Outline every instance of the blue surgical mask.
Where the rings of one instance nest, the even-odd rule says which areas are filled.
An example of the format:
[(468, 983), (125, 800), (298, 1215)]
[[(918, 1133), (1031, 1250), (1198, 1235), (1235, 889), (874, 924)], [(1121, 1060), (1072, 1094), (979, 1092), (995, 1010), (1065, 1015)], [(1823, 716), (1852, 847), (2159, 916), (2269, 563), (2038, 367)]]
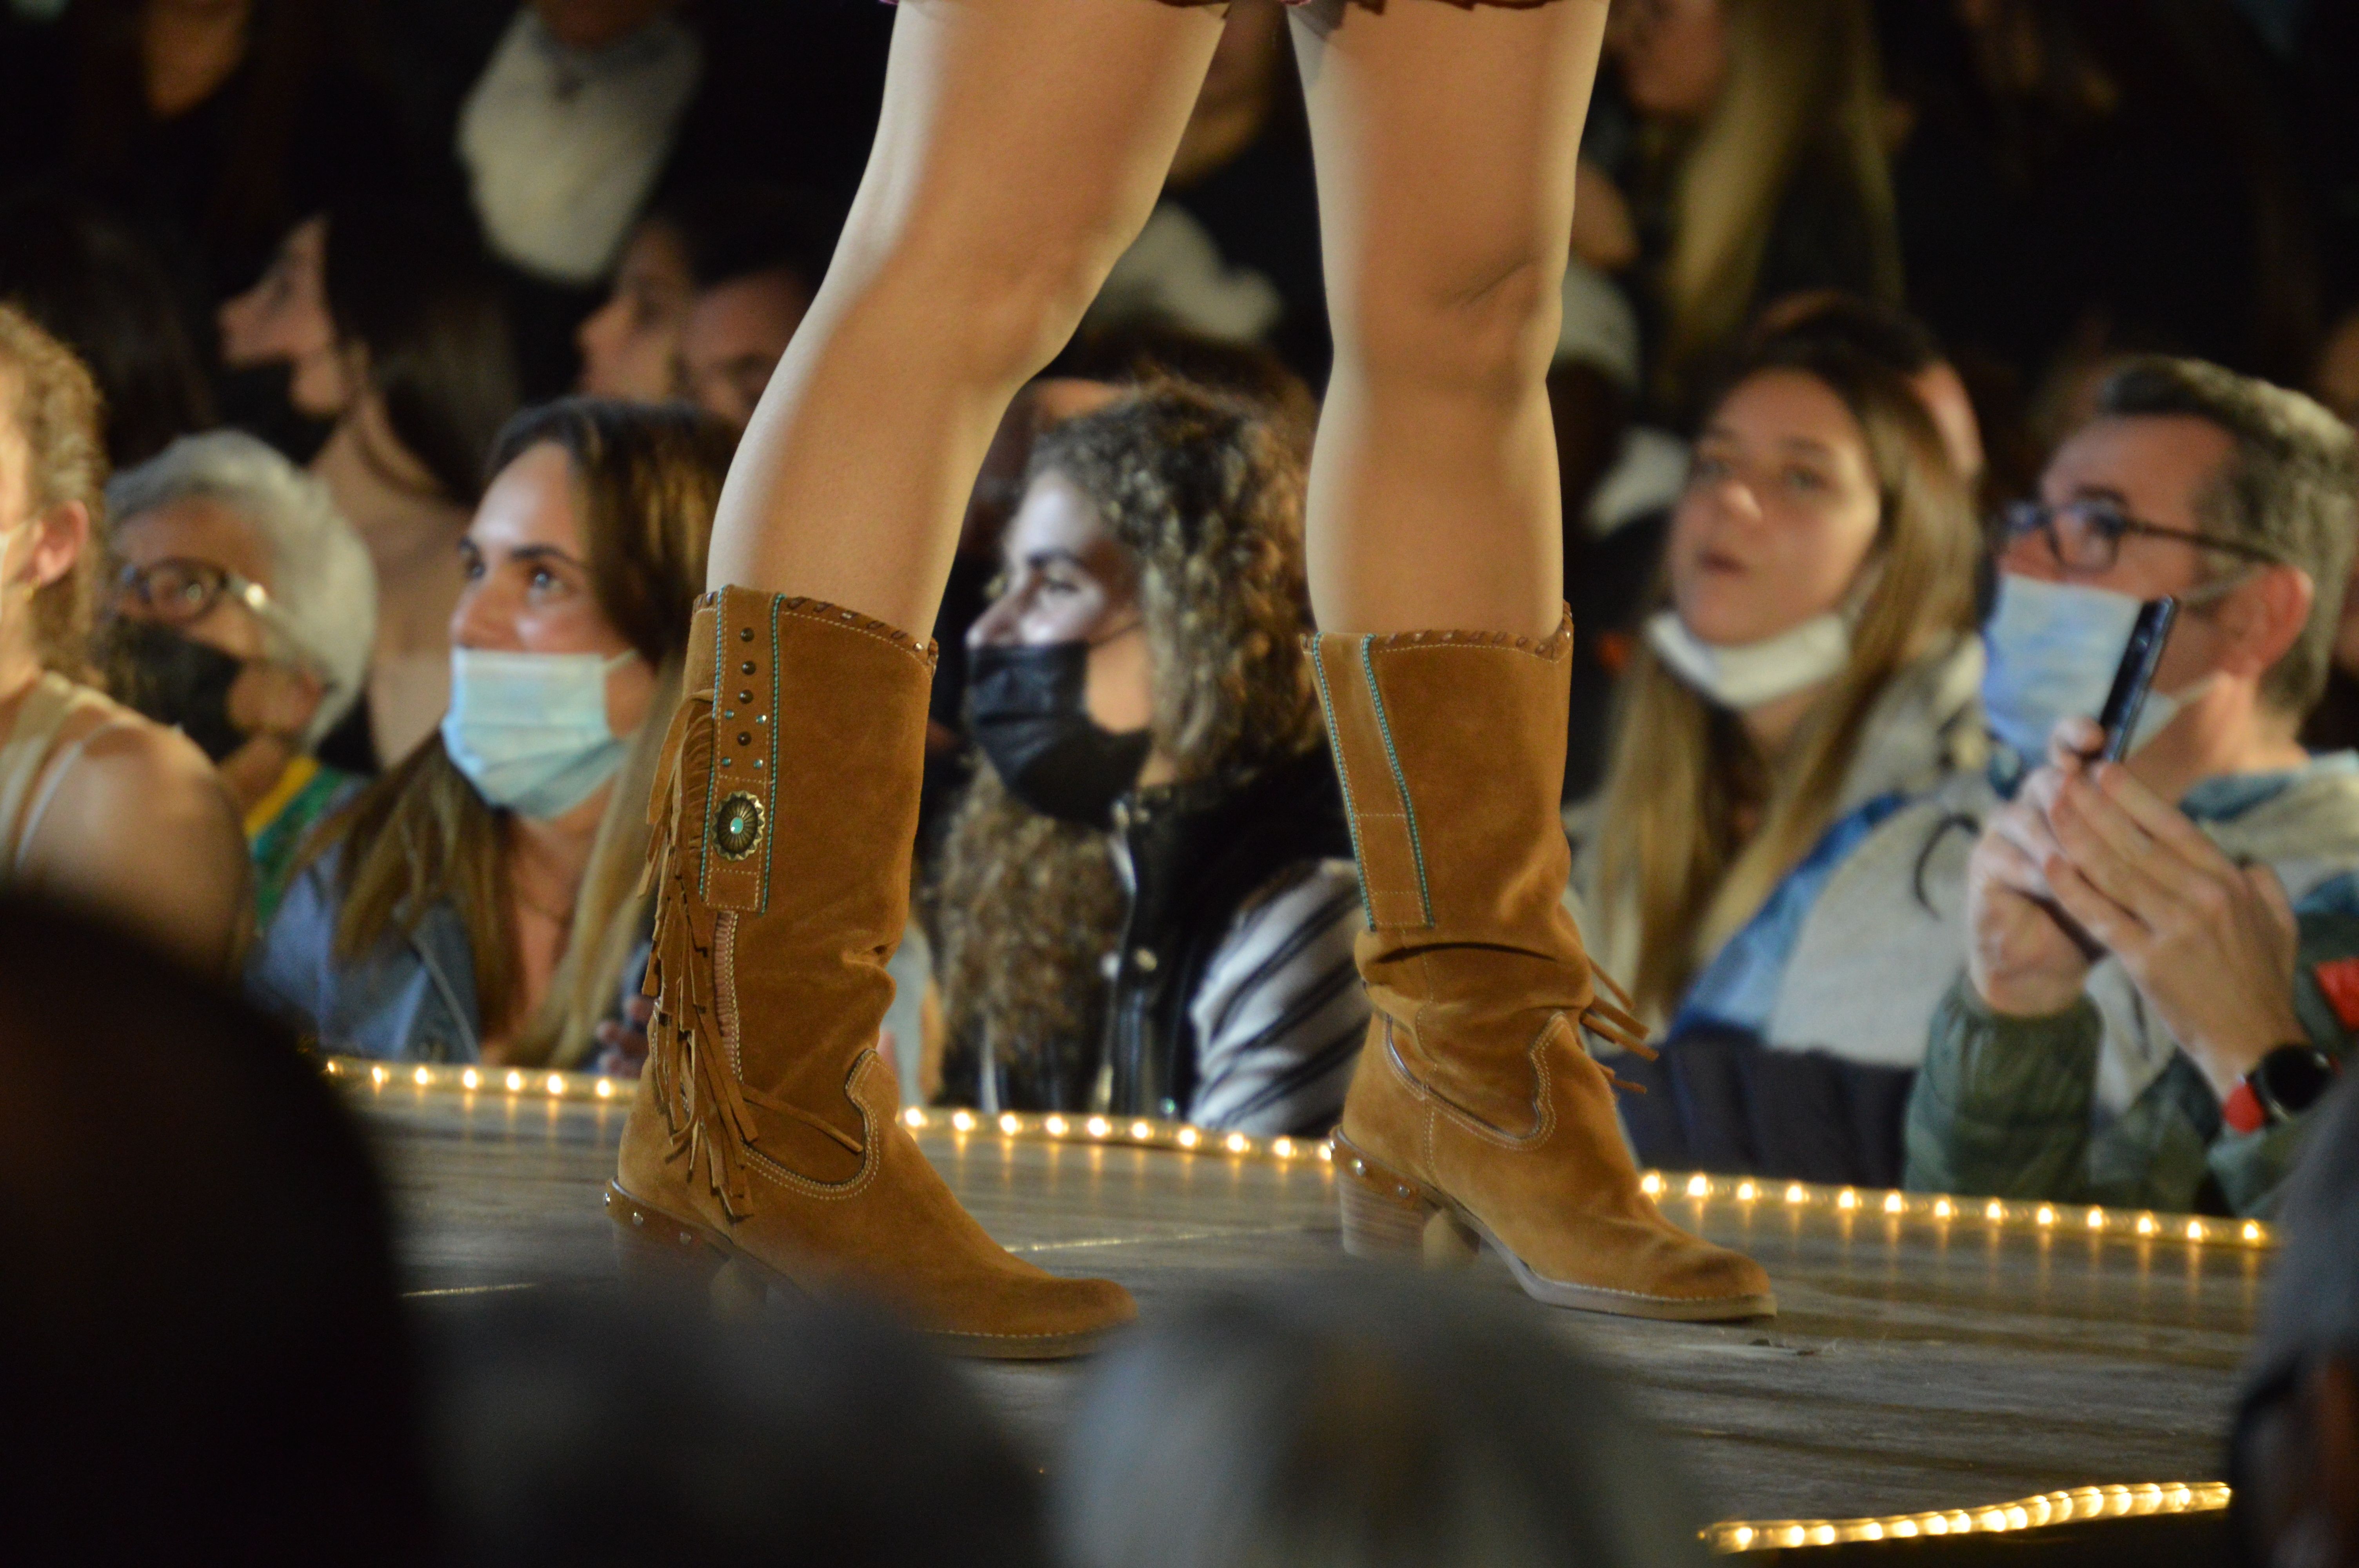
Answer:
[[(1982, 692), (1986, 725), (1997, 744), (2013, 753), (2017, 772), (2042, 764), (2054, 726), (2065, 717), (2094, 718), (2101, 712), (2142, 604), (2137, 598), (2110, 590), (2008, 574), (2001, 577), (1997, 606), (1984, 631), (1987, 664)], [(2168, 726), (2196, 688), (2174, 694), (2149, 691), (2132, 734), (2131, 752)]]
[(1675, 611), (1664, 610), (1649, 619), (1644, 628), (1650, 647), (1677, 677), (1712, 703), (1743, 713), (1829, 681), (1843, 672), (1851, 658), (1850, 623), (1839, 612), (1823, 613), (1773, 637), (1746, 644), (1726, 645), (1706, 643), (1690, 633)]
[(451, 761), (488, 803), (543, 821), (560, 816), (589, 798), (614, 775), (625, 755), (626, 741), (614, 734), (607, 719), (607, 675), (640, 655), (628, 652), (610, 659), (597, 655), (496, 652), (453, 647), (451, 700), (440, 730)]

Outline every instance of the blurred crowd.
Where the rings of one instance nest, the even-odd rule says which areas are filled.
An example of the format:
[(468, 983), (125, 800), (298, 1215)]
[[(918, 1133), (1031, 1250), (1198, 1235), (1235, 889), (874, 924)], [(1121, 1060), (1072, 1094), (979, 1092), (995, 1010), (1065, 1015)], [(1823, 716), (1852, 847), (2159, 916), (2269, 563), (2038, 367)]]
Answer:
[[(1653, 1033), (1655, 1052), (1616, 1054), (1626, 1129), (1642, 1160), (1788, 1177), (2266, 1214), (2359, 1023), (2359, 614), (2348, 622), (2359, 384), (2359, 129), (2337, 68), (2359, 68), (2359, 28), (2340, 7), (2256, 0), (2069, 4), (1616, 0), (1582, 167), (1551, 385), (1578, 665), (1567, 734), (1568, 905)], [(892, 16), (876, 5), (554, 0), (495, 8), (318, 0), (13, 0), (0, 36), (0, 377), (10, 396), (0, 587), (0, 841), (10, 882), (105, 911), (246, 991), (325, 1048), (394, 1059), (636, 1068), (645, 1051), (647, 800), (731, 449), (822, 279), (875, 115)], [(1280, 7), (1239, 0), (1156, 211), (1054, 366), (1016, 398), (976, 482), (942, 608), (916, 902), (884, 1043), (908, 1099), (1160, 1116), (1252, 1132), (1318, 1135), (1334, 1121), (1368, 1011), (1351, 963), (1361, 901), (1310, 661), (1301, 504), (1327, 353), (1307, 139)], [(2118, 763), (2091, 730), (2141, 602), (2170, 594), (2182, 611)]]

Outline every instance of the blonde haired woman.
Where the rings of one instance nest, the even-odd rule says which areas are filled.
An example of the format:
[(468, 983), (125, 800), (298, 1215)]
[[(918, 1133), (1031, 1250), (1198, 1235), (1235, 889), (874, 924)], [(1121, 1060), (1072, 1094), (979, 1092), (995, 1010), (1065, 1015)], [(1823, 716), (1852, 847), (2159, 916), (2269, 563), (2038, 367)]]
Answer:
[(1638, 0), (1617, 7), (1611, 45), (1628, 99), (1648, 124), (1636, 186), (1661, 332), (1658, 391), (1676, 401), (1761, 307), (1792, 291), (1832, 287), (1894, 305), (1901, 300), (1901, 257), (1886, 150), (1886, 109), (1873, 20), (1867, 0)]
[(0, 304), (0, 884), (83, 905), (124, 925), (201, 972), (226, 977), (247, 925), (248, 865), (236, 816), (203, 753), (181, 735), (142, 718), (83, 684), (106, 468), (100, 435), (100, 397), (86, 368), (61, 344), (11, 305)]
[[(1708, 413), (1666, 543), (1669, 604), (1651, 619), (1621, 692), (1608, 784), (1585, 826), (1577, 881), (1607, 966), (1630, 976), (1641, 1016), (1671, 1025), (1669, 1067), (1701, 1016), (1724, 1029), (1765, 1010), (1778, 976), (1777, 913), (1800, 897), (1802, 875), (1843, 853), (1850, 830), (1982, 758), (1980, 642), (1973, 634), (1979, 536), (1965, 492), (1918, 396), (1896, 372), (1837, 342), (1799, 338), (1769, 343), (1737, 373)], [(1652, 1130), (1675, 1096), (1648, 1095), (1629, 1112), (1643, 1157), (1658, 1151)]]
[(249, 969), (252, 989), (332, 1048), (388, 1058), (571, 1065), (582, 1060), (636, 976), (647, 911), (636, 888), (647, 841), (645, 804), (679, 688), (687, 608), (694, 600), (731, 437), (718, 423), (680, 406), (645, 406), (575, 399), (526, 411), (503, 430), (491, 454), (492, 481), (462, 544), (462, 592), (451, 623), (454, 700), (440, 730), (328, 823)]

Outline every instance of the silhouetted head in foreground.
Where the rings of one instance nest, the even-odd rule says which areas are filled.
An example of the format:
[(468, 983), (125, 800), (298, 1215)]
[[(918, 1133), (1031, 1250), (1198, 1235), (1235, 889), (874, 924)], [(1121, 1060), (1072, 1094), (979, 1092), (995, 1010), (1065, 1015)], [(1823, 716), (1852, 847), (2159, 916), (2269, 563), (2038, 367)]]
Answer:
[(579, 1298), (523, 1292), (495, 1297), (432, 1325), (440, 1390), (431, 1427), (454, 1568), (600, 1568), (679, 1563), (842, 1568), (1044, 1568), (1038, 1477), (1000, 1434), (974, 1392), (907, 1334), (872, 1314), (803, 1303), (750, 1325), (723, 1325)]
[(1702, 1562), (1697, 1526), (1666, 1454), (1598, 1371), (1516, 1307), (1364, 1271), (1335, 1271), (1266, 1290), (1220, 1295), (1165, 1317), (1107, 1358), (1084, 1400), (1057, 1480), (1055, 1519), (1071, 1568), (1645, 1568)]
[(401, 1322), (384, 1205), (362, 1140), (324, 1081), (281, 1029), (111, 931), (23, 898), (0, 897), (0, 1403), (12, 1435), (0, 1485), (7, 1557), (18, 1561), (377, 1563), (411, 1561), (423, 1504), (409, 1347)]

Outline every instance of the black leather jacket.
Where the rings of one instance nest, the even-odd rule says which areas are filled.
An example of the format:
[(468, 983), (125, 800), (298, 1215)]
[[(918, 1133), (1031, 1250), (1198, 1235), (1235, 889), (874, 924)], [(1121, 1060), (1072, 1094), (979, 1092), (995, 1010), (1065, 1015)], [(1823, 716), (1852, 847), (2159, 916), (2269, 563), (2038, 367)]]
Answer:
[(1175, 1118), (1190, 1103), (1196, 1086), (1197, 1040), (1189, 1008), (1212, 957), (1245, 901), (1287, 869), (1307, 860), (1353, 856), (1332, 762), (1323, 746), (1262, 772), (1243, 785), (1208, 782), (1142, 790), (1116, 804), (1114, 827), (1127, 853), (1133, 896), (1113, 984), (1104, 1059), (1111, 1065), (1111, 1110), (1117, 1115)]

